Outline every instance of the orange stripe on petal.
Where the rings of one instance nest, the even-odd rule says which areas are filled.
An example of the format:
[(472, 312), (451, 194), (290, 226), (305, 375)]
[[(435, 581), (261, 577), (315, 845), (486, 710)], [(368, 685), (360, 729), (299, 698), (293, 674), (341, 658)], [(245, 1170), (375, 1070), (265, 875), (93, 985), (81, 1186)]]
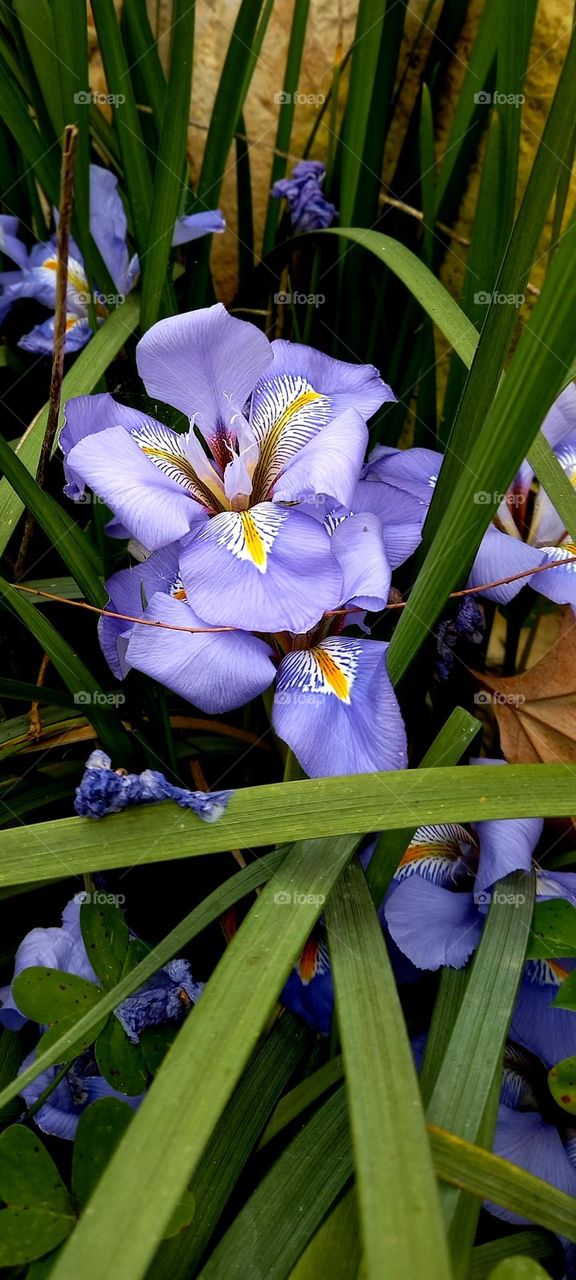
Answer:
[(351, 683), (331, 654), (321, 647), (316, 647), (311, 652), (326, 682), (334, 694), (342, 701), (348, 703), (350, 699), (350, 689)]

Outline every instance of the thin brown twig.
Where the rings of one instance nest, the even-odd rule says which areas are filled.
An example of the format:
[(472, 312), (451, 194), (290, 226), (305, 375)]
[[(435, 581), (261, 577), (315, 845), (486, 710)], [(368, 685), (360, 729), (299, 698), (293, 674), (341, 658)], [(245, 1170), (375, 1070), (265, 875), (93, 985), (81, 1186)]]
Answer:
[[(94, 606), (84, 601), (76, 601), (36, 588), (17, 583), (11, 583), (13, 589), (74, 607), (81, 608), (100, 615), (155, 628), (159, 628), (194, 634), (233, 632), (240, 629), (233, 627), (186, 627), (124, 614)], [(570, 564), (576, 564), (576, 556), (570, 556), (561, 561), (551, 561), (537, 567), (496, 580), (450, 593), (447, 599), (455, 599), (481, 593), (544, 572)], [(350, 606), (326, 612), (325, 617), (336, 617), (351, 614), (355, 612), (365, 612), (367, 610)], [(409, 605), (409, 600), (389, 603), (385, 606), (385, 610), (400, 609)]]
[[(42, 732), (42, 722), (39, 702), (35, 699), (31, 705), (30, 713), (28, 713), (29, 725), (28, 736), (35, 739), (39, 738)], [(42, 659), (36, 683), (37, 687), (43, 687), (46, 674), (50, 661), (49, 655), (45, 653)]]
[[(75, 125), (66, 125), (64, 135), (61, 168), (57, 254), (54, 341), (47, 424), (40, 451), (36, 474), (36, 483), (43, 489), (58, 425), (64, 369), (67, 311), (68, 262), (73, 200), (74, 163), (78, 130)], [(28, 513), (15, 569), (16, 578), (22, 576), (36, 521), (32, 513)]]

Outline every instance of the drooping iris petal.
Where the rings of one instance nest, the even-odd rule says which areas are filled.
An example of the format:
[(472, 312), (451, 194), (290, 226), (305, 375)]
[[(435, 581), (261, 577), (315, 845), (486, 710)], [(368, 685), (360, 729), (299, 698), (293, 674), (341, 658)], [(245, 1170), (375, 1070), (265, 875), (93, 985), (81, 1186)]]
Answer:
[[(114, 1089), (102, 1076), (84, 1073), (83, 1059), (75, 1062), (66, 1076), (52, 1091), (46, 1101), (34, 1115), (34, 1122), (41, 1131), (49, 1135), (72, 1141), (76, 1134), (80, 1115), (92, 1102), (104, 1097), (113, 1097), (126, 1102), (135, 1110), (140, 1104), (144, 1095), (129, 1096)], [(22, 1090), (21, 1095), (29, 1108), (33, 1106), (52, 1083), (58, 1072), (59, 1067), (50, 1067)], [(32, 1064), (35, 1056), (34, 1051), (25, 1058), (20, 1068), (20, 1073)]]
[(27, 261), (28, 253), (25, 244), (18, 238), (19, 220), (16, 216), (0, 214), (0, 253), (9, 258), (22, 268)]
[(543, 819), (492, 819), (475, 824), (480, 843), (480, 853), (477, 877), (477, 887), (479, 891), (485, 890), (513, 871), (522, 871), (529, 873), (532, 867), (534, 851), (542, 833)]
[(483, 923), (471, 893), (453, 891), (427, 880), (417, 874), (405, 879), (394, 888), (384, 908), (384, 914), (389, 931), (396, 944), (415, 966), (421, 969), (434, 970), (446, 965), (455, 968), (462, 968), (478, 945)]
[(332, 534), (332, 549), (340, 565), (343, 575), (342, 602), (371, 611), (385, 608), (390, 590), (391, 568), (387, 558), (381, 521), (374, 514), (367, 514), (348, 516), (339, 523)]
[[(142, 617), (149, 602), (157, 592), (169, 593), (177, 583), (179, 572), (179, 544), (174, 543), (156, 552), (143, 562), (113, 575), (106, 584), (109, 595), (108, 609), (112, 612), (127, 615), (132, 618)], [(126, 659), (126, 650), (134, 624), (124, 619), (104, 615), (99, 618), (98, 632), (100, 644), (107, 662), (117, 679), (124, 679), (129, 669)]]
[[(51, 315), (47, 320), (37, 325), (28, 333), (22, 336), (18, 343), (18, 347), (33, 353), (52, 356), (54, 347), (55, 317)], [(92, 336), (92, 330), (87, 319), (71, 313), (66, 318), (65, 353), (69, 354), (83, 348)]]
[(117, 401), (108, 393), (75, 397), (66, 401), (64, 408), (65, 424), (59, 436), (59, 444), (64, 456), (64, 464), (68, 482), (64, 490), (67, 496), (74, 499), (84, 492), (84, 481), (80, 478), (69, 478), (69, 468), (68, 456), (72, 448), (87, 436), (95, 434), (114, 427), (122, 427), (128, 432), (144, 433), (163, 430), (162, 425), (148, 415), (144, 414)]
[(330, 637), (312, 648), (292, 651), (283, 658), (279, 668), (272, 720), (275, 731), (291, 748), (309, 776), (328, 776), (406, 768), (407, 759), (406, 734), (399, 707), (387, 672), (385, 643), (341, 637)]
[(172, 241), (173, 247), (193, 241), (208, 234), (221, 233), (227, 229), (224, 216), (219, 209), (215, 210), (200, 212), (184, 216), (178, 219), (175, 225)]
[(145, 384), (148, 394), (178, 408), (196, 421), (208, 440), (229, 422), (233, 406), (241, 409), (272, 358), (271, 346), (265, 335), (253, 325), (229, 315), (223, 305), (219, 303), (211, 307), (164, 319), (152, 326), (140, 341), (137, 348), (138, 370)]
[[(187, 633), (183, 631), (147, 627), (135, 624), (126, 650), (126, 663), (149, 675), (206, 713), (220, 713), (243, 705), (264, 691), (273, 681), (275, 670), (269, 647), (255, 636), (241, 631)], [(186, 602), (158, 593), (152, 599), (142, 616), (148, 620), (159, 621), (174, 627), (206, 627), (205, 623), (197, 616)]]
[(576, 546), (570, 542), (558, 547), (549, 545), (540, 548), (543, 563), (557, 564), (558, 566), (540, 574), (531, 580), (531, 584), (539, 593), (559, 604), (569, 604), (576, 609)]
[(344, 506), (348, 506), (352, 499), (368, 442), (368, 432), (364, 421), (354, 409), (348, 409), (309, 440), (293, 457), (289, 458), (280, 475), (273, 485), (273, 500), (279, 502), (305, 502), (318, 495), (326, 495)]
[(111, 277), (120, 294), (129, 293), (129, 258), (127, 246), (127, 220), (123, 202), (119, 193), (117, 176), (109, 170), (97, 165), (91, 164), (90, 169), (90, 231)]
[(145, 547), (152, 550), (183, 537), (195, 522), (206, 517), (205, 509), (195, 498), (192, 490), (173, 478), (178, 467), (182, 468), (183, 452), (175, 453), (184, 438), (162, 429), (176, 441), (169, 441), (169, 456), (166, 464), (169, 475), (156, 465), (123, 427), (113, 427), (85, 437), (71, 449), (66, 461), (74, 477), (79, 477), (112, 508), (116, 517)]
[(319, 395), (329, 397), (331, 406), (330, 420), (337, 417), (347, 408), (354, 408), (367, 421), (384, 402), (396, 400), (390, 387), (385, 384), (375, 366), (355, 364), (335, 359), (311, 347), (279, 339), (272, 342), (273, 363), (262, 382), (255, 390), (254, 412), (260, 414), (267, 381), (281, 379), (286, 389), (291, 379), (304, 378)]
[(377, 445), (370, 455), (365, 469), (364, 478), (370, 480), (376, 479), (422, 502), (427, 506), (431, 500), (444, 456), (440, 452), (417, 446), (406, 450)]
[[(98, 979), (89, 961), (80, 928), (80, 903), (73, 899), (63, 911), (61, 927), (35, 928), (24, 937), (16, 952), (12, 982), (25, 969), (37, 966), (62, 970), (98, 984)], [(10, 988), (5, 989), (5, 995), (0, 1012), (0, 1024), (17, 1029), (27, 1020), (19, 1011)]]
[(550, 445), (554, 448), (563, 443), (567, 436), (576, 431), (576, 386), (571, 381), (554, 403), (545, 418), (541, 429)]
[(331, 552), (329, 535), (319, 523), (295, 510), (263, 502), (244, 512), (224, 512), (190, 534), (183, 542), (180, 570), (191, 606), (207, 623), (267, 632), (289, 630), (302, 633), (315, 624), (326, 610), (337, 608), (341, 598), (342, 576), (338, 562)]
[[(509, 1107), (500, 1105), (493, 1146), (494, 1153), (572, 1196), (576, 1196), (576, 1170), (571, 1163), (557, 1129), (552, 1124), (547, 1124), (539, 1113), (531, 1111), (516, 1111)], [(522, 1217), (491, 1202), (486, 1205), (490, 1212), (504, 1221), (516, 1223), (528, 1223), (532, 1219)]]
[(512, 1017), (510, 1029), (510, 1037), (539, 1057), (548, 1068), (564, 1058), (576, 1055), (576, 1017), (573, 1011), (554, 1007), (554, 1002), (564, 981), (569, 977), (574, 962), (564, 959), (557, 961), (552, 960), (532, 961), (527, 963)]
[(519, 540), (490, 526), (485, 534), (477, 554), (469, 576), (468, 586), (477, 587), (522, 573), (527, 575), (512, 582), (482, 591), (482, 596), (502, 604), (509, 603), (527, 585), (531, 585), (538, 589), (538, 575), (531, 581), (530, 571), (537, 567), (545, 560), (542, 552), (536, 548), (527, 545)]

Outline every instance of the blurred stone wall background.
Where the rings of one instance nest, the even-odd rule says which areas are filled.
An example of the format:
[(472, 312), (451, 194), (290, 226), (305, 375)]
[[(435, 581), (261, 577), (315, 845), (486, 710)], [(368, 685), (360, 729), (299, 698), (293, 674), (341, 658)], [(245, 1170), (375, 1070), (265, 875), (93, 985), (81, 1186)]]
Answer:
[[(257, 235), (261, 233), (268, 191), (278, 108), (273, 96), (281, 90), (292, 14), (292, 0), (277, 0), (244, 111), (249, 142)], [(526, 100), (522, 115), (521, 187), (525, 181), (553, 94), (568, 41), (572, 12), (572, 0), (540, 0), (525, 92)], [(195, 65), (194, 69), (189, 152), (193, 175), (198, 173), (211, 109), (238, 6), (238, 0), (197, 0)], [(357, 0), (312, 0), (300, 87), (304, 95), (325, 95), (330, 86), (341, 21), (344, 50), (353, 42)], [(390, 176), (405, 125), (406, 111), (415, 99), (419, 73), (429, 48), (433, 30), (421, 28), (427, 0), (411, 0), (406, 26), (402, 66), (419, 30), (422, 36), (416, 58), (407, 75), (402, 108), (398, 112), (388, 139), (384, 179)], [(234, 295), (237, 257), (236, 240), (234, 157), (231, 153), (221, 201), (231, 234), (215, 238), (213, 261), (218, 293), (226, 301)], [(452, 105), (458, 95), (484, 0), (471, 0), (467, 22), (454, 52), (446, 96), (446, 107), (437, 138), (437, 156), (442, 155), (451, 121)], [(171, 5), (168, 0), (148, 0), (151, 25), (160, 37), (162, 57), (168, 58)], [(455, 241), (445, 263), (442, 277), (455, 296), (459, 296), (466, 250)], [(297, 105), (292, 145), (295, 163), (312, 128), (316, 106)], [(472, 226), (478, 175), (474, 173), (463, 197), (457, 233), (466, 240)], [(103, 88), (103, 78), (93, 31), (93, 89)], [(322, 159), (327, 143), (327, 126), (320, 126), (313, 154)], [(515, 0), (500, 0), (509, 6), (512, 22)], [(536, 270), (533, 283), (538, 284), (541, 274)]]

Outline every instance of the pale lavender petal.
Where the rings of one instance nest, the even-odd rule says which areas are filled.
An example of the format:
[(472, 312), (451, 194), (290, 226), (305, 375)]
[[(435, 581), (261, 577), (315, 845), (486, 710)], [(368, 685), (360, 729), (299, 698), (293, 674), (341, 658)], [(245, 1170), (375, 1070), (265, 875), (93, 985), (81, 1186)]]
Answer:
[(25, 266), (28, 255), (27, 249), (23, 242), (18, 238), (19, 221), (17, 217), (10, 215), (0, 215), (0, 252), (12, 260), (21, 268)]
[(571, 381), (554, 403), (543, 422), (541, 430), (550, 444), (555, 448), (562, 443), (570, 433), (576, 432), (576, 386)]
[(283, 658), (279, 668), (272, 720), (275, 731), (292, 749), (306, 773), (312, 776), (331, 776), (405, 768), (407, 763), (406, 734), (399, 706), (387, 672), (386, 659), (387, 645), (374, 641), (331, 636), (310, 650), (295, 650)]
[[(110, 428), (123, 427), (127, 432), (154, 433), (162, 430), (162, 425), (148, 415), (124, 405), (116, 400), (108, 393), (75, 397), (67, 400), (64, 405), (64, 416), (65, 422), (59, 437), (59, 444), (64, 456), (64, 466), (67, 482), (63, 492), (74, 501), (83, 495), (85, 487), (82, 479), (71, 474), (68, 460), (68, 456), (72, 448), (87, 436), (96, 434)], [(128, 536), (118, 532), (112, 536)]]
[(343, 575), (342, 602), (372, 611), (384, 608), (387, 602), (390, 590), (391, 570), (386, 553), (382, 524), (378, 517), (370, 513), (349, 516), (339, 523), (332, 535), (332, 549), (340, 565)]
[[(143, 562), (113, 575), (106, 584), (109, 595), (107, 608), (111, 611), (137, 618), (142, 617), (147, 606), (155, 593), (162, 591), (169, 593), (176, 583), (179, 575), (179, 543), (174, 543), (152, 554)], [(122, 619), (100, 616), (98, 630), (100, 644), (107, 662), (118, 680), (125, 678), (129, 669), (126, 659), (126, 649), (134, 625)]]
[(482, 591), (482, 596), (502, 604), (508, 603), (527, 585), (536, 586), (539, 575), (531, 581), (530, 571), (540, 565), (544, 559), (542, 552), (505, 533), (490, 527), (485, 534), (475, 559), (468, 581), (468, 586), (477, 587), (522, 573), (526, 575), (512, 582)]
[(305, 502), (317, 495), (326, 495), (344, 506), (348, 506), (352, 499), (363, 461), (368, 439), (368, 433), (364, 420), (355, 409), (348, 409), (333, 421), (329, 423), (290, 458), (272, 489), (273, 501)]
[(173, 247), (193, 241), (208, 234), (225, 232), (226, 224), (223, 212), (216, 210), (196, 213), (184, 216), (178, 219), (175, 225), (172, 241)]
[[(262, 641), (248, 633), (240, 631), (186, 633), (182, 631), (150, 628), (135, 624), (126, 654), (128, 664), (149, 675), (205, 712), (212, 714), (228, 711), (245, 704), (264, 691), (273, 682), (275, 671), (269, 647)], [(156, 593), (143, 615), (146, 619), (164, 622), (173, 627), (202, 627), (206, 625), (184, 601)]]
[(436, 970), (442, 966), (462, 968), (478, 945), (482, 928), (482, 919), (474, 902), (473, 895), (465, 892), (453, 892), (416, 874), (400, 882), (389, 897), (384, 909), (386, 923), (394, 942), (418, 969)]
[(153, 550), (183, 537), (197, 520), (205, 520), (205, 510), (182, 486), (161, 471), (122, 427), (113, 427), (85, 437), (69, 451), (67, 462), (74, 477), (79, 477), (110, 506), (119, 521), (148, 549)]
[[(494, 1153), (565, 1192), (572, 1197), (576, 1197), (576, 1171), (571, 1164), (557, 1129), (544, 1121), (540, 1113), (529, 1111), (516, 1111), (501, 1105), (499, 1109), (493, 1148)], [(491, 1202), (485, 1205), (491, 1213), (505, 1221), (519, 1224), (528, 1223), (533, 1219), (522, 1217)]]
[(164, 319), (151, 327), (140, 341), (137, 348), (137, 365), (148, 394), (176, 407), (195, 420), (208, 437), (222, 425), (229, 422), (233, 408), (242, 408), (257, 381), (272, 360), (271, 346), (265, 335), (252, 324), (230, 316), (222, 304), (218, 303), (211, 307)]
[(563, 960), (558, 963), (542, 962), (532, 962), (527, 965), (525, 975), (521, 984), (513, 1014), (509, 1033), (511, 1038), (536, 1055), (549, 1068), (566, 1057), (576, 1056), (576, 1015), (573, 1011), (553, 1006), (559, 992), (563, 978), (568, 976), (567, 966), (569, 962)]
[(111, 171), (93, 164), (90, 167), (90, 231), (111, 277), (119, 292), (124, 294), (128, 292), (128, 274), (129, 258), (127, 246), (127, 220), (123, 202), (119, 192), (117, 178)]
[[(330, 398), (333, 418), (348, 408), (354, 408), (367, 421), (384, 402), (395, 401), (395, 397), (374, 366), (346, 362), (335, 359), (309, 346), (292, 343), (285, 340), (276, 340), (272, 343), (273, 363), (264, 380), (281, 376), (304, 378), (315, 391)], [(257, 390), (256, 396), (264, 389), (261, 385)]]
[[(19, 340), (18, 346), (25, 350), (34, 353), (52, 356), (54, 348), (55, 316), (51, 316), (45, 321), (37, 325)], [(86, 319), (70, 314), (67, 318), (67, 329), (65, 343), (65, 354), (70, 354), (83, 348), (92, 336), (92, 329)]]
[(576, 569), (575, 550), (571, 543), (560, 547), (548, 546), (540, 548), (543, 563), (558, 564), (558, 567), (536, 575), (531, 581), (530, 585), (541, 594), (559, 604), (569, 604), (576, 609)]
[(488, 888), (513, 871), (531, 872), (534, 852), (543, 830), (543, 819), (495, 819), (478, 822), (475, 826), (480, 842), (480, 852), (477, 876), (477, 888), (481, 891)]
[(295, 510), (263, 502), (245, 512), (225, 512), (193, 531), (183, 542), (181, 568), (183, 580), (191, 606), (207, 623), (266, 632), (289, 630), (302, 633), (315, 624), (326, 610), (337, 608), (341, 599), (342, 575), (337, 561), (331, 550), (329, 535), (319, 523)]

